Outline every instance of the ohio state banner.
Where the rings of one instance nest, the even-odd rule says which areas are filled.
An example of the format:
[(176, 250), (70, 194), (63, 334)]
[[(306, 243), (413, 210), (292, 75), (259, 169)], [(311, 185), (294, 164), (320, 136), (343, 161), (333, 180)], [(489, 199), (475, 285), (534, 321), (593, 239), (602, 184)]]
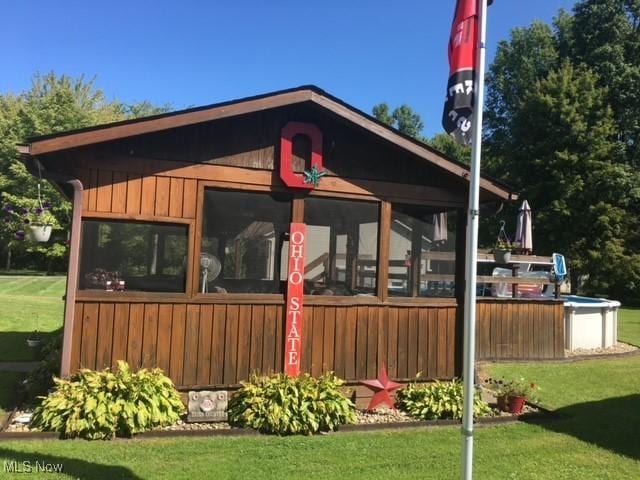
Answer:
[(447, 92), (442, 121), (445, 131), (454, 136), (457, 141), (465, 145), (471, 143), (471, 130), (476, 73), (476, 59), (478, 24), (478, 0), (457, 0), (455, 12), (449, 42), (449, 77), (447, 87)]

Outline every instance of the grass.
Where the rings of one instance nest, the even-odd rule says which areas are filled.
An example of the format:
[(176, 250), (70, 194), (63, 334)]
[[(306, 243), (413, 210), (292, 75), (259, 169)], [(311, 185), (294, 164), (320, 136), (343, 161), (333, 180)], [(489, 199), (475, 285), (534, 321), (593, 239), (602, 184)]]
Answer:
[[(38, 441), (5, 443), (0, 448), (0, 459), (19, 462), (40, 459), (63, 464), (68, 475), (81, 478), (167, 478), (182, 479), (201, 478), (215, 470), (215, 478), (306, 478), (329, 479), (337, 478), (366, 479), (376, 477), (438, 479), (457, 478), (459, 468), (460, 432), (455, 426), (442, 428), (342, 434), (312, 437), (260, 437), (141, 440), (120, 440), (109, 443), (78, 441)], [(637, 440), (637, 428), (640, 422), (640, 356), (611, 359), (599, 359), (572, 363), (502, 364), (490, 366), (493, 375), (522, 375), (540, 384), (542, 401), (566, 416), (540, 425), (522, 424), (477, 428), (476, 433), (474, 466), (477, 479), (635, 479), (640, 471), (640, 444)]]
[(51, 277), (13, 276), (0, 276), (0, 346), (0, 361), (31, 361), (36, 359), (36, 352), (26, 345), (26, 340), (34, 330), (38, 330), (48, 337), (62, 326), (64, 303), (62, 299), (67, 278), (60, 276)]
[(620, 340), (640, 347), (640, 308), (621, 308), (618, 313), (619, 327), (618, 338)]
[[(108, 443), (80, 441), (51, 441), (7, 442), (0, 444), (0, 461), (63, 463), (66, 478), (185, 479), (216, 477), (221, 479), (270, 478), (365, 479), (387, 477), (397, 479), (450, 479), (459, 476), (460, 430), (456, 427), (341, 434), (312, 437), (287, 437), (191, 438), (151, 440), (119, 440)], [(634, 479), (640, 477), (640, 444), (637, 433), (640, 422), (640, 355), (614, 359), (600, 359), (569, 363), (556, 362), (497, 364), (489, 366), (492, 375), (526, 377), (541, 386), (540, 397), (544, 404), (564, 414), (563, 418), (540, 424), (522, 424), (486, 427), (476, 429), (474, 468), (476, 479)], [(638, 317), (624, 315), (620, 320), (621, 333)], [(57, 478), (52, 474), (31, 474), (29, 478)], [(0, 478), (11, 478), (16, 475), (0, 471)]]

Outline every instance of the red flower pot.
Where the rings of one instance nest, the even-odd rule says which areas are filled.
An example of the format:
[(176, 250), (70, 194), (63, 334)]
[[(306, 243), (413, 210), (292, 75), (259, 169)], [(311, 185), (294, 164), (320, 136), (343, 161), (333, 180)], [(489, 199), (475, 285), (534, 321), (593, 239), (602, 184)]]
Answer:
[(526, 401), (526, 397), (520, 396), (513, 396), (509, 398), (509, 412), (515, 414), (521, 414)]

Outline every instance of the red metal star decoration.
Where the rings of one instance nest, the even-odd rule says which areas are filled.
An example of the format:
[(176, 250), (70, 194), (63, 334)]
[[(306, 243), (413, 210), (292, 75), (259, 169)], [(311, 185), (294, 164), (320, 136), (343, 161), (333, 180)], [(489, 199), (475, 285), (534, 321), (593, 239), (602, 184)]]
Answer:
[(394, 402), (390, 394), (403, 385), (390, 380), (388, 376), (384, 363), (380, 368), (378, 379), (360, 381), (360, 383), (366, 386), (375, 392), (371, 399), (367, 410), (373, 410), (380, 405), (385, 404), (389, 406), (389, 408), (394, 408)]

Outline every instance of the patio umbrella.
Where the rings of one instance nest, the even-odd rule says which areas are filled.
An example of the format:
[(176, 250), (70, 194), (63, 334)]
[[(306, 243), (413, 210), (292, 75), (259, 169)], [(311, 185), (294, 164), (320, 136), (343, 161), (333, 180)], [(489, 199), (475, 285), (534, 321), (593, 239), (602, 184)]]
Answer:
[(518, 242), (523, 250), (532, 251), (533, 247), (532, 238), (532, 216), (530, 207), (527, 200), (524, 200), (520, 208), (518, 213), (516, 234), (515, 237), (515, 242)]
[(434, 224), (433, 241), (436, 242), (446, 242), (448, 238), (447, 225), (447, 212), (441, 212), (433, 215), (433, 226)]

